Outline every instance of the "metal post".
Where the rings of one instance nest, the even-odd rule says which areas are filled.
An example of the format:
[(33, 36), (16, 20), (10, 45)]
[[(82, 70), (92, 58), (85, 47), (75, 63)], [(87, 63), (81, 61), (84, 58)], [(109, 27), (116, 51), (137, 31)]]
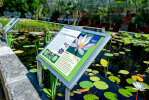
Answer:
[(6, 37), (5, 37), (7, 45), (9, 46), (8, 40), (8, 36), (6, 32)]
[(70, 100), (70, 89), (66, 87), (65, 92), (65, 100)]
[(40, 61), (37, 61), (37, 76), (40, 88), (41, 86), (42, 88), (42, 66)]

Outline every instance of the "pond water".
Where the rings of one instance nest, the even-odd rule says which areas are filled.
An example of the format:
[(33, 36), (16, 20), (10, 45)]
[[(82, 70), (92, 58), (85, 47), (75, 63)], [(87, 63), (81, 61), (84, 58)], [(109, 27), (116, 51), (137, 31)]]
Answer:
[[(149, 60), (148, 51), (145, 51), (145, 50), (144, 46), (138, 45), (139, 46), (133, 45), (136, 43), (130, 43), (126, 45), (122, 39), (124, 37), (116, 36), (111, 39), (111, 40), (102, 51), (91, 65), (88, 71), (83, 75), (79, 81), (75, 86), (71, 92), (71, 100), (83, 100), (83, 98), (86, 98), (91, 95), (97, 96), (96, 99), (105, 100), (110, 96), (110, 97), (115, 98), (110, 100), (135, 100), (137, 91), (132, 90), (133, 85), (132, 84), (133, 80), (142, 81), (144, 82), (147, 88), (145, 92), (139, 92), (138, 96), (139, 94), (138, 100), (143, 100), (144, 98), (149, 99), (148, 95), (149, 93), (149, 86), (146, 84), (149, 84), (149, 75), (147, 72), (148, 64), (147, 64), (142, 61), (146, 61)], [(13, 35), (13, 44), (12, 48), (24, 65), (32, 72), (36, 74), (36, 60), (35, 58), (38, 53), (39, 52), (43, 49), (46, 44), (45, 35), (41, 36), (36, 36), (30, 35), (27, 33), (17, 33)], [(64, 100), (65, 90), (65, 86), (62, 84), (58, 83), (56, 96), (55, 100)], [(48, 88), (50, 83), (49, 80), (49, 72), (45, 69), (44, 74), (43, 86), (44, 88)], [(99, 80), (96, 78), (93, 82), (90, 78), (94, 76), (100, 78), (100, 80), (99, 84), (100, 83), (104, 82), (104, 87), (106, 83), (107, 88), (103, 89), (99, 89), (95, 82)], [(83, 88), (81, 87), (79, 83), (84, 81), (88, 81), (93, 85), (89, 90), (87, 89), (79, 91)], [(101, 59), (105, 59), (108, 63), (108, 67), (103, 67), (101, 63)], [(114, 93), (113, 95), (112, 97), (110, 93)], [(107, 92), (108, 96), (106, 98), (106, 94)], [(86, 97), (87, 94), (91, 94), (87, 96)], [(145, 42), (144, 45), (146, 45)]]

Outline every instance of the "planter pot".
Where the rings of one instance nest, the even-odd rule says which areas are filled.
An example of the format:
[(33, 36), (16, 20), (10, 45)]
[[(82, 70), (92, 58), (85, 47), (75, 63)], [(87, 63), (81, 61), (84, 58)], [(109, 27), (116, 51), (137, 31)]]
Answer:
[(118, 26), (120, 25), (113, 25), (113, 30), (114, 32), (118, 32), (120, 27)]
[(145, 33), (149, 34), (149, 26), (144, 26), (144, 33)]
[(125, 25), (130, 23), (132, 18), (130, 17), (123, 17), (123, 24)]
[(140, 28), (136, 27), (138, 28), (134, 28), (134, 32), (137, 33), (141, 32), (140, 31)]

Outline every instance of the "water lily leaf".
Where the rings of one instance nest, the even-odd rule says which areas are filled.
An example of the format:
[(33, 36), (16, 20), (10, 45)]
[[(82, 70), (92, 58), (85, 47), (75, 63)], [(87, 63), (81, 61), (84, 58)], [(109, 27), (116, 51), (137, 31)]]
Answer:
[(92, 72), (92, 69), (86, 69), (87, 72)]
[(109, 75), (113, 74), (112, 73), (108, 71), (107, 74)]
[(37, 72), (37, 69), (33, 68), (34, 69), (31, 69), (28, 71), (34, 73)]
[(101, 79), (99, 77), (95, 76), (91, 77), (90, 76), (90, 80), (95, 81), (99, 81)]
[(110, 57), (112, 57), (114, 55), (110, 53), (106, 53), (103, 55)]
[(125, 74), (126, 75), (130, 73), (126, 70), (121, 70), (117, 73)]
[(106, 51), (106, 49), (101, 49), (104, 51)]
[(58, 93), (57, 95), (61, 97), (62, 95), (63, 97), (62, 93)]
[(25, 47), (23, 48), (35, 47), (35, 45), (26, 45), (22, 47)]
[(115, 83), (119, 84), (120, 80), (118, 77), (114, 76), (109, 76), (109, 80), (113, 82), (117, 82)]
[(56, 86), (60, 86), (62, 84), (59, 82), (57, 82)]
[(121, 54), (125, 54), (125, 52), (118, 52)]
[(133, 80), (137, 81), (137, 80), (141, 82), (143, 81), (143, 78), (142, 78), (138, 76), (135, 75), (131, 76)]
[(118, 90), (120, 94), (126, 97), (128, 97), (133, 96), (131, 92), (125, 89), (120, 88), (119, 90)]
[(149, 64), (149, 61), (142, 61), (146, 64)]
[(125, 46), (126, 45), (131, 43), (131, 40), (129, 38), (125, 38), (123, 39), (124, 41)]
[(131, 84), (136, 81), (130, 78), (127, 78), (126, 81), (128, 84)]
[(96, 88), (99, 89), (104, 90), (109, 88), (108, 84), (102, 81), (96, 81), (93, 83)]
[(105, 92), (104, 95), (107, 99), (112, 100), (119, 100), (117, 98), (117, 94), (110, 92)]
[(84, 100), (98, 100), (100, 98), (98, 96), (90, 94), (85, 95), (83, 96)]
[(94, 71), (92, 71), (94, 75), (95, 73), (95, 75), (99, 73), (97, 70), (93, 70)]
[(93, 76), (95, 75), (92, 73), (87, 74), (92, 77)]
[(80, 87), (85, 88), (89, 88), (93, 87), (93, 83), (89, 81), (83, 81), (79, 83)]
[(114, 56), (119, 56), (119, 53), (113, 53)]
[(108, 63), (106, 60), (102, 59), (101, 58), (100, 63), (103, 67), (107, 67)]
[(135, 90), (134, 87), (128, 86), (124, 87), (127, 88), (125, 89), (131, 92), (137, 92), (136, 88)]
[(149, 52), (149, 48), (146, 48), (145, 51), (148, 52)]
[(125, 51), (130, 52), (132, 50), (128, 49), (125, 49)]
[(141, 34), (140, 33), (136, 33), (135, 36), (136, 38), (140, 38), (141, 36)]
[(71, 91), (70, 96), (74, 96), (74, 92), (72, 92)]

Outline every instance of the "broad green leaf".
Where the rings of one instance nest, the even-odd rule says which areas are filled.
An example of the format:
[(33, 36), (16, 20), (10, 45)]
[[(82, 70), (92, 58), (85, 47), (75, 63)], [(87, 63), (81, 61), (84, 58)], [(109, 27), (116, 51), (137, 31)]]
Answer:
[(121, 70), (117, 73), (125, 74), (126, 75), (130, 73), (126, 70)]
[(126, 53), (124, 52), (119, 52), (119, 53), (124, 55)]
[(104, 90), (109, 88), (108, 84), (102, 81), (96, 81), (93, 83), (96, 88), (99, 89)]
[(142, 61), (146, 64), (149, 64), (149, 61)]
[(113, 54), (109, 53), (105, 53), (104, 55), (109, 57), (113, 57)]
[(95, 73), (95, 75), (99, 73), (97, 70), (93, 70), (94, 71), (92, 71), (94, 75)]
[(119, 84), (120, 80), (118, 77), (114, 76), (109, 76), (109, 80), (113, 82), (117, 82), (115, 83)]
[(105, 92), (104, 95), (107, 99), (112, 100), (119, 100), (117, 98), (117, 94), (110, 92)]
[(133, 84), (131, 83), (136, 82), (131, 78), (127, 78), (126, 81), (128, 84)]
[(120, 94), (126, 97), (128, 97), (133, 96), (131, 92), (125, 89), (120, 88), (119, 90), (118, 90)]
[(134, 87), (128, 86), (124, 87), (127, 88), (125, 89), (131, 92), (137, 92), (136, 88), (135, 90)]
[(137, 33), (135, 35), (136, 38), (140, 38), (141, 36), (141, 34)]
[(46, 96), (51, 97), (51, 90), (46, 88), (43, 88), (43, 91), (48, 95)]
[(149, 48), (146, 48), (145, 51), (148, 52), (149, 52)]
[(80, 87), (85, 88), (89, 88), (93, 87), (93, 83), (89, 81), (83, 81), (79, 83)]
[(131, 43), (131, 40), (128, 38), (124, 38), (124, 44), (126, 45)]
[(86, 69), (87, 72), (92, 72), (92, 69)]
[(99, 97), (95, 96), (97, 95), (88, 94), (83, 96), (84, 100), (99, 100)]
[(103, 67), (107, 67), (108, 63), (106, 60), (102, 59), (101, 58), (100, 63)]
[(100, 79), (100, 78), (96, 76), (92, 76), (91, 78), (90, 76), (90, 80), (95, 81), (99, 81)]

